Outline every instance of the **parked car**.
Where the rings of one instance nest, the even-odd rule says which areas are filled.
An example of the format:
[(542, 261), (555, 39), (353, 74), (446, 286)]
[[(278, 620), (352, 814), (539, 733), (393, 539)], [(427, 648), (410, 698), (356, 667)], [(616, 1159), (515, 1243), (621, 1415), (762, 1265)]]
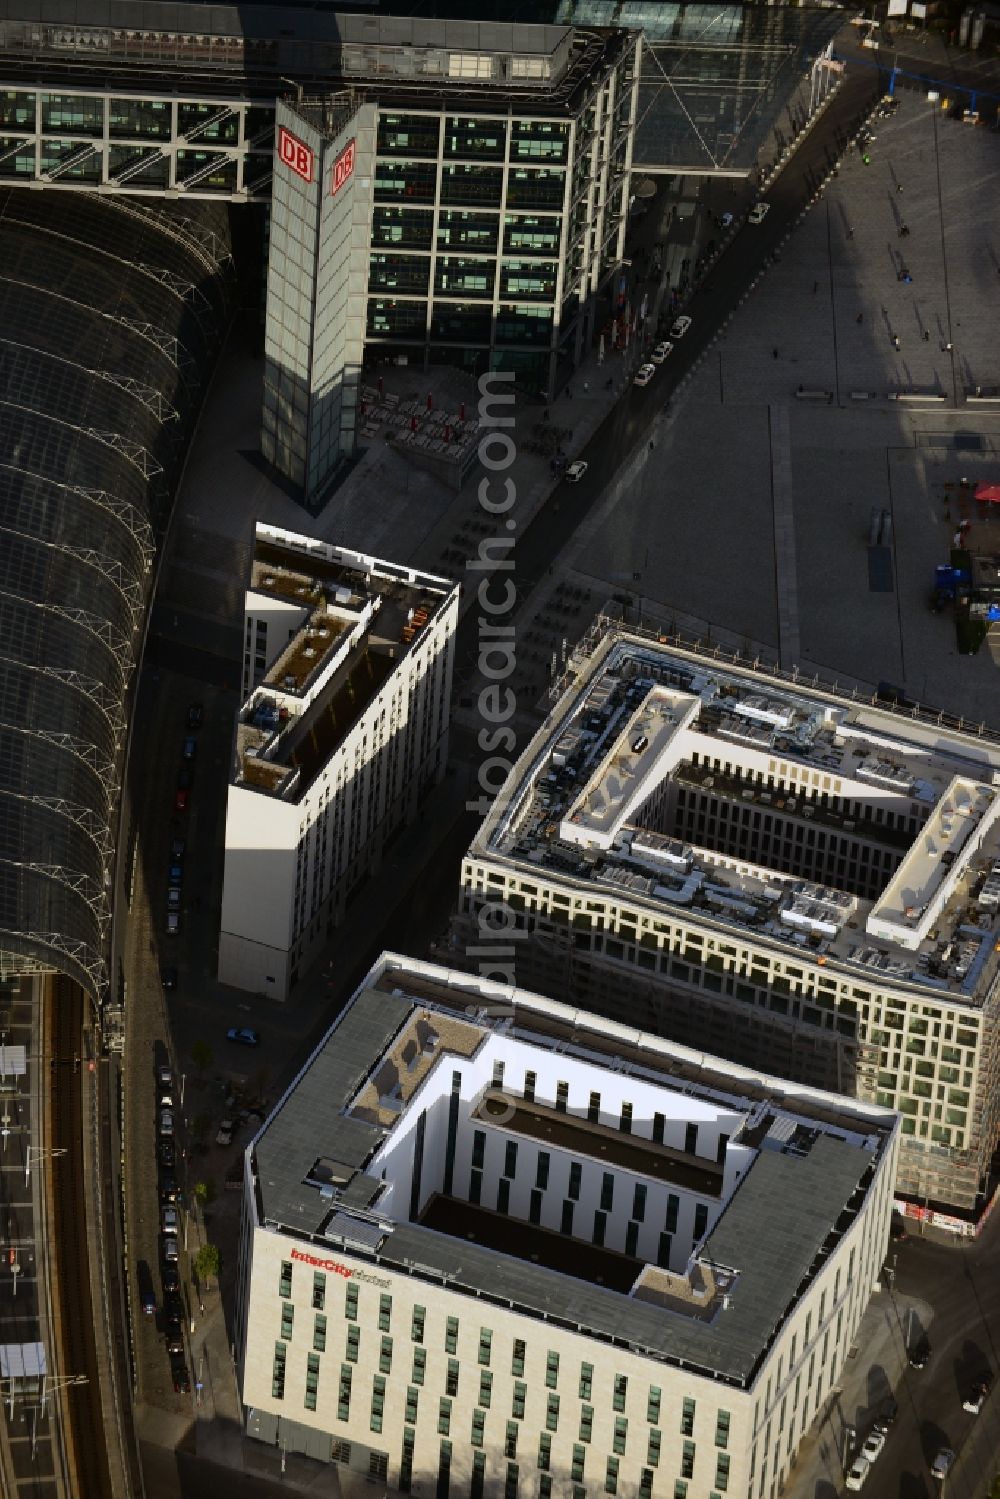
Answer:
[(907, 1233), (904, 1219), (900, 1213), (893, 1211), (890, 1224), (890, 1237), (893, 1242), (901, 1242), (907, 1239)]
[(164, 1316), (168, 1324), (180, 1323), (184, 1321), (185, 1311), (183, 1302), (178, 1290), (164, 1291)]
[(565, 479), (567, 483), (576, 483), (580, 482), (586, 473), (589, 466), (587, 462), (582, 460), (576, 460), (567, 467), (565, 474)]
[(176, 812), (180, 813), (187, 812), (189, 801), (189, 792), (185, 789), (179, 789), (175, 791), (174, 802), (174, 808)]
[(166, 1264), (177, 1264), (179, 1258), (178, 1243), (176, 1236), (165, 1236), (163, 1239), (163, 1257)]
[(692, 323), (692, 318), (687, 315), (677, 317), (671, 326), (670, 331), (671, 338), (675, 340), (684, 336), (689, 329)]
[(179, 1189), (173, 1174), (163, 1174), (160, 1179), (159, 1190), (161, 1204), (171, 1204), (177, 1202), (179, 1198)]
[(172, 862), (168, 867), (168, 885), (171, 887), (181, 887), (183, 880), (183, 865), (179, 862)]
[(178, 969), (174, 966), (167, 965), (161, 968), (161, 982), (164, 990), (176, 990), (178, 979)]
[(232, 1121), (227, 1119), (221, 1122), (215, 1138), (215, 1143), (220, 1146), (226, 1147), (232, 1144), (233, 1130), (234, 1126)]
[(227, 1031), (227, 1040), (235, 1043), (253, 1047), (259, 1046), (259, 1035), (255, 1030), (247, 1028), (232, 1028)]
[(178, 790), (190, 790), (193, 783), (193, 770), (191, 766), (183, 763), (178, 770), (176, 783)]
[(197, 751), (197, 740), (192, 736), (188, 736), (183, 740), (182, 753), (184, 759), (189, 761), (194, 759)]
[(936, 1480), (943, 1481), (947, 1476), (955, 1460), (955, 1454), (953, 1450), (945, 1447), (939, 1450), (931, 1466), (931, 1473)]
[(161, 1166), (167, 1169), (173, 1169), (175, 1165), (175, 1151), (173, 1143), (171, 1139), (161, 1139), (158, 1146), (158, 1158)]
[(168, 1109), (164, 1109), (160, 1112), (159, 1119), (159, 1132), (162, 1137), (172, 1137), (174, 1133), (174, 1121), (172, 1112)]
[(172, 1206), (163, 1206), (161, 1209), (161, 1224), (162, 1232), (167, 1235), (172, 1235), (178, 1233), (178, 1225), (179, 1221), (177, 1209)]
[(656, 365), (649, 363), (644, 363), (638, 368), (633, 382), (635, 386), (644, 387), (650, 382), (656, 372)]
[(978, 1415), (990, 1390), (991, 1381), (987, 1378), (978, 1381), (974, 1384), (963, 1402), (963, 1410), (971, 1414)]
[(165, 1264), (162, 1271), (162, 1283), (165, 1296), (179, 1293), (180, 1278), (177, 1266)]
[(181, 890), (176, 887), (170, 887), (167, 892), (167, 903), (168, 911), (175, 911), (180, 909), (181, 903)]
[(172, 1375), (174, 1391), (178, 1393), (190, 1393), (190, 1380), (186, 1364), (179, 1361), (172, 1364)]
[(171, 842), (170, 853), (170, 857), (171, 861), (180, 861), (183, 859), (186, 847), (186, 840), (181, 837), (174, 837)]
[(165, 932), (169, 936), (178, 936), (180, 931), (180, 913), (175, 910), (168, 910), (166, 916)]
[(848, 1490), (857, 1491), (863, 1487), (871, 1470), (871, 1464), (867, 1458), (859, 1456), (855, 1461), (846, 1477), (846, 1486)]
[(160, 1087), (168, 1087), (172, 1086), (173, 1077), (172, 1070), (169, 1065), (162, 1064), (157, 1067), (157, 1085)]
[(137, 1265), (139, 1294), (142, 1310), (145, 1315), (155, 1315), (157, 1308), (156, 1296), (150, 1267), (146, 1260), (139, 1260)]
[(183, 1356), (185, 1351), (183, 1334), (180, 1326), (169, 1326), (165, 1331), (165, 1344), (169, 1356)]
[(866, 1458), (870, 1463), (874, 1463), (880, 1455), (886, 1443), (886, 1434), (874, 1428), (863, 1445), (859, 1456)]
[(926, 1337), (922, 1337), (909, 1352), (908, 1357), (909, 1366), (920, 1371), (925, 1367), (930, 1357), (931, 1349), (929, 1341)]
[(674, 345), (668, 341), (662, 341), (655, 346), (650, 355), (651, 362), (658, 365), (663, 363), (668, 356), (672, 353)]
[(186, 718), (186, 725), (189, 730), (197, 730), (201, 728), (203, 721), (204, 712), (203, 705), (199, 702), (194, 702), (188, 706)]
[(748, 222), (753, 225), (758, 225), (762, 223), (769, 212), (770, 205), (767, 201), (759, 200), (750, 211), (748, 218)]
[(898, 1405), (894, 1398), (888, 1397), (884, 1402), (877, 1418), (874, 1423), (874, 1430), (886, 1433), (895, 1421), (898, 1413)]
[(172, 1093), (172, 1088), (161, 1088), (157, 1090), (159, 1095), (158, 1102), (159, 1109), (172, 1109), (174, 1105)]

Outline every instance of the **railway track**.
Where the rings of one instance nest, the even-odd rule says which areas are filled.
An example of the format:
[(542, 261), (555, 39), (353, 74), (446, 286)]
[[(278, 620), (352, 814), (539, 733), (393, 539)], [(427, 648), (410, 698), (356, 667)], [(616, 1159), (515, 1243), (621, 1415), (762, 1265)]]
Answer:
[(102, 1403), (102, 1382), (97, 1352), (90, 1270), (93, 1247), (88, 1237), (84, 1158), (90, 1133), (83, 1113), (85, 1068), (84, 1023), (88, 1002), (80, 986), (61, 975), (51, 983), (52, 1006), (48, 1024), (51, 1076), (48, 1146), (63, 1155), (38, 1167), (49, 1174), (50, 1210), (48, 1251), (53, 1260), (52, 1277), (55, 1293), (52, 1317), (58, 1325), (59, 1375), (86, 1375), (86, 1383), (64, 1388), (60, 1397), (70, 1493), (83, 1499), (113, 1499)]

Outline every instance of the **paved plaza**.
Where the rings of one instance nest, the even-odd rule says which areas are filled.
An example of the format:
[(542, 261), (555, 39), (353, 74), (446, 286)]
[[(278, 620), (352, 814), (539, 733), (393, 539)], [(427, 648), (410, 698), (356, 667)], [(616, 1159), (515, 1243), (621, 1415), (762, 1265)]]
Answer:
[[(971, 519), (970, 545), (1000, 552), (1000, 536), (959, 482), (1000, 478), (1000, 407), (967, 402), (967, 393), (1000, 385), (1000, 204), (994, 190), (1000, 145), (997, 134), (949, 121), (917, 95), (905, 95), (895, 116), (875, 121), (869, 166), (855, 149), (782, 249), (660, 424), (657, 444), (574, 542), (577, 573), (618, 587), (635, 573), (647, 607), (671, 618), (689, 616), (779, 654), (783, 664), (871, 682), (890, 680), (928, 704), (975, 719), (995, 718), (996, 669), (989, 649), (960, 658), (951, 616), (927, 609), (935, 564), (945, 561), (958, 519)], [(870, 587), (868, 545), (872, 509), (887, 510), (892, 519), (891, 591)], [(745, 226), (730, 253), (752, 255), (754, 228)], [(711, 314), (711, 281), (690, 308), (695, 316)]]

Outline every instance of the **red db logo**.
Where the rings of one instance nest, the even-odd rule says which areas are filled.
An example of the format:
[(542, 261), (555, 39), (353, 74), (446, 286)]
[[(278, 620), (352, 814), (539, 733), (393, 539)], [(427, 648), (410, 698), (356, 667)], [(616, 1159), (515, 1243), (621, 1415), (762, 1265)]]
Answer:
[(280, 127), (278, 137), (278, 153), (280, 160), (307, 183), (313, 181), (313, 170), (314, 152), (284, 127)]
[(331, 197), (336, 195), (352, 175), (354, 170), (356, 152), (355, 141), (353, 138), (345, 147), (337, 158), (332, 168), (330, 192)]

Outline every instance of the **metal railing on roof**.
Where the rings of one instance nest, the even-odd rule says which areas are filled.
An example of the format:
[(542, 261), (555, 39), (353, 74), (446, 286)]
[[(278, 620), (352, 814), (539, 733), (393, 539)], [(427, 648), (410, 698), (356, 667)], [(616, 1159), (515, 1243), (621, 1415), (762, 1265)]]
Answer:
[(627, 624), (620, 618), (602, 611), (595, 618), (576, 650), (568, 659), (566, 670), (550, 689), (549, 700), (555, 702), (572, 682), (602, 636), (615, 633), (682, 650), (702, 657), (706, 663), (726, 664), (745, 672), (760, 671), (800, 691), (815, 691), (850, 699), (854, 703), (870, 705), (887, 714), (963, 734), (1000, 745), (1000, 732), (988, 728), (985, 722), (974, 722), (916, 703), (898, 703), (881, 696), (876, 687), (856, 679), (823, 674), (820, 670), (785, 669), (769, 658), (764, 647), (750, 656), (743, 651), (731, 648), (710, 637), (688, 636), (672, 622), (665, 626)]

